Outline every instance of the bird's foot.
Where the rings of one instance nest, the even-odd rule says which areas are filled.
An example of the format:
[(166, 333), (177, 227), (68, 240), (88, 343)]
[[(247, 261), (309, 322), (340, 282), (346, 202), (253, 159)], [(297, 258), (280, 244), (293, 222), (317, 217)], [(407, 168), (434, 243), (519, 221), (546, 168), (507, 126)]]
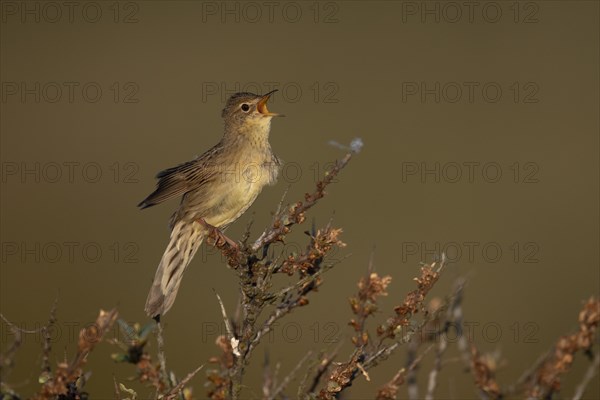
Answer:
[(217, 247), (218, 247), (226, 243), (235, 250), (239, 250), (239, 244), (235, 241), (227, 236), (218, 228), (206, 222), (204, 218), (200, 218), (195, 221), (208, 230), (209, 234), (208, 236), (214, 240)]

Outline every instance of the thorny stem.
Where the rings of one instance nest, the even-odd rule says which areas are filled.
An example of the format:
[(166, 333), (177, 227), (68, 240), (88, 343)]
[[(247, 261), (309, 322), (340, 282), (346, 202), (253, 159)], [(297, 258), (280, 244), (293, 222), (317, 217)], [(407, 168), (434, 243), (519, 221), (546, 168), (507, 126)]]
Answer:
[[(422, 267), (420, 278), (415, 278), (417, 289), (409, 293), (401, 306), (395, 308), (396, 316), (389, 319), (385, 328), (378, 329), (378, 334), (382, 337), (379, 345), (375, 348), (364, 346), (357, 347), (348, 361), (335, 367), (329, 375), (326, 387), (319, 392), (318, 398), (322, 400), (330, 400), (339, 397), (342, 392), (348, 388), (357, 377), (359, 372), (366, 376), (368, 370), (387, 358), (402, 344), (409, 342), (414, 334), (421, 332), (424, 327), (431, 319), (436, 317), (446, 307), (440, 307), (436, 311), (429, 313), (415, 326), (411, 326), (410, 319), (406, 316), (411, 316), (422, 308), (422, 304), (426, 295), (437, 281), (442, 270), (446, 264), (446, 260), (443, 256), (441, 262)], [(399, 328), (407, 328), (406, 332), (400, 338), (396, 338), (400, 333)], [(385, 339), (394, 339), (393, 344), (384, 344)]]
[(588, 368), (580, 384), (577, 386), (576, 391), (573, 397), (573, 400), (580, 400), (583, 396), (588, 385), (598, 372), (600, 368), (600, 353), (597, 353)]
[[(283, 208), (280, 206), (275, 215), (271, 226), (265, 230), (251, 246), (246, 245), (247, 237), (242, 241), (241, 246), (219, 239), (215, 230), (210, 236), (214, 244), (226, 258), (229, 266), (237, 272), (240, 281), (242, 312), (242, 316), (238, 331), (234, 333), (239, 341), (239, 356), (236, 356), (234, 366), (228, 371), (229, 379), (229, 393), (232, 399), (238, 399), (242, 388), (242, 383), (245, 367), (249, 360), (252, 352), (260, 342), (263, 336), (269, 332), (276, 321), (289, 313), (295, 308), (307, 304), (304, 295), (317, 288), (319, 276), (328, 269), (326, 265), (322, 265), (322, 259), (311, 260), (314, 272), (308, 274), (301, 279), (276, 293), (269, 293), (272, 275), (278, 271), (277, 264), (272, 260), (263, 260), (270, 245), (276, 242), (282, 242), (293, 226), (302, 223), (305, 219), (305, 212), (314, 206), (326, 194), (325, 189), (348, 163), (355, 152), (349, 152), (318, 182), (314, 191), (305, 195), (304, 202), (298, 202), (290, 207)], [(277, 302), (276, 307), (259, 329), (256, 326), (257, 320), (266, 306)]]
[(462, 335), (462, 313), (461, 308), (463, 291), (465, 283), (464, 279), (460, 278), (454, 283), (454, 297), (448, 308), (446, 315), (446, 327), (441, 335), (436, 335), (436, 339), (438, 343), (435, 355), (434, 365), (429, 374), (427, 386), (426, 400), (433, 400), (435, 391), (437, 386), (437, 379), (442, 367), (442, 357), (448, 346), (447, 335), (447, 330), (450, 326), (449, 323), (453, 323), (456, 327), (457, 331), (457, 335)]
[(291, 226), (304, 221), (304, 213), (315, 205), (321, 198), (325, 196), (325, 188), (332, 183), (335, 178), (339, 173), (347, 164), (353, 156), (354, 152), (349, 152), (340, 160), (333, 167), (325, 176), (321, 181), (317, 182), (316, 189), (312, 194), (307, 193), (305, 196), (305, 202), (298, 202), (287, 212), (282, 211), (277, 215), (271, 228), (264, 231), (251, 247), (250, 249), (254, 252), (269, 245), (274, 242), (281, 241), (285, 235), (289, 232)]

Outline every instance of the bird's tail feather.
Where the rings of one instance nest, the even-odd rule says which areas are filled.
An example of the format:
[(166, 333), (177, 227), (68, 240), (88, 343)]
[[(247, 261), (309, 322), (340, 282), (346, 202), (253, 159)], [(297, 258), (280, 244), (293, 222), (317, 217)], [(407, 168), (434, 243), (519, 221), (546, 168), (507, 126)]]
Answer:
[(205, 231), (201, 225), (195, 222), (188, 222), (180, 221), (175, 223), (172, 230), (169, 244), (164, 253), (156, 272), (155, 277), (146, 302), (145, 309), (146, 313), (153, 318), (164, 314), (170, 309), (174, 302), (185, 270), (198, 249), (203, 240), (205, 235)]

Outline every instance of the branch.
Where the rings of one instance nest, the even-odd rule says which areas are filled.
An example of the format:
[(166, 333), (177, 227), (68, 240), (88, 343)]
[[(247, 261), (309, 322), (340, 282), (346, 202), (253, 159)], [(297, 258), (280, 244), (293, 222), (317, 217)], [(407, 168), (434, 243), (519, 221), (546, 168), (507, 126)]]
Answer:
[(157, 327), (157, 348), (158, 346), (157, 353), (157, 357), (159, 361), (161, 374), (162, 377), (161, 380), (164, 387), (168, 387), (170, 386), (166, 364), (166, 355), (164, 349), (164, 342), (163, 329), (162, 325), (159, 320), (156, 321)]
[(552, 354), (539, 367), (534, 375), (533, 384), (527, 392), (527, 396), (535, 398), (549, 398), (552, 394), (560, 389), (561, 384), (560, 377), (570, 369), (575, 355), (579, 351), (589, 351), (593, 343), (596, 332), (600, 323), (600, 299), (596, 299), (592, 297), (585, 303), (583, 308), (579, 314), (579, 330), (573, 334), (561, 337), (556, 344)]
[(214, 292), (217, 298), (220, 305), (221, 310), (223, 319), (228, 335), (234, 356), (238, 357), (241, 355), (239, 351), (239, 340), (235, 336), (232, 329), (230, 321), (228, 317), (223, 303), (221, 298), (218, 293)]
[[(442, 308), (434, 313), (426, 313), (424, 319), (415, 327), (411, 326), (411, 317), (422, 309), (425, 297), (437, 281), (446, 263), (446, 258), (442, 257), (442, 262), (422, 266), (421, 271), (421, 276), (414, 279), (417, 283), (417, 289), (407, 295), (402, 305), (395, 308), (396, 315), (388, 320), (386, 324), (378, 328), (378, 333), (381, 338), (377, 349), (374, 353), (368, 352), (365, 345), (359, 345), (354, 351), (348, 362), (339, 364), (330, 372), (325, 388), (318, 393), (318, 400), (328, 400), (338, 397), (342, 391), (351, 385), (360, 372), (367, 377), (366, 371), (375, 366), (381, 361), (389, 357), (400, 344), (409, 342), (414, 334), (421, 331), (430, 319), (431, 315), (435, 316)], [(378, 278), (373, 280), (376, 290), (363, 292), (367, 298), (372, 294), (370, 300), (374, 300), (386, 289), (389, 282), (380, 278), (372, 273), (369, 277)], [(405, 329), (409, 331), (390, 345), (383, 345), (383, 341), (389, 338), (394, 339)], [(360, 302), (351, 302), (353, 310), (360, 310)], [(360, 287), (369, 287), (364, 280)], [(353, 324), (360, 327), (360, 323), (356, 322)]]
[(583, 396), (587, 387), (590, 382), (597, 374), (600, 367), (600, 353), (597, 353), (594, 357), (583, 378), (579, 385), (577, 386), (576, 391), (573, 397), (573, 400), (580, 400)]
[(392, 380), (387, 383), (379, 389), (376, 398), (378, 400), (395, 400), (400, 386), (405, 382), (406, 375), (410, 372), (416, 369), (419, 364), (425, 355), (433, 348), (433, 344), (431, 344), (417, 357), (405, 368), (400, 369), (392, 379)]
[(107, 330), (112, 326), (116, 319), (118, 314), (116, 309), (107, 312), (101, 309), (94, 325), (83, 329), (79, 332), (78, 346), (78, 350), (75, 357), (70, 363), (65, 361), (59, 364), (53, 376), (48, 376), (35, 398), (40, 399), (54, 398), (56, 396), (66, 394), (68, 390), (67, 385), (73, 384), (84, 375), (82, 370), (90, 353), (94, 348), (102, 339)]
[(308, 351), (306, 355), (301, 359), (290, 373), (286, 376), (282, 382), (267, 398), (269, 400), (273, 400), (277, 398), (289, 384), (294, 378), (297, 373), (304, 364), (312, 354), (312, 351)]
[(164, 396), (164, 399), (169, 400), (175, 399), (184, 389), (185, 385), (205, 366), (201, 365), (195, 370), (191, 372), (184, 378), (172, 389)]
[(328, 172), (324, 178), (316, 184), (316, 190), (312, 193), (306, 193), (304, 202), (298, 202), (287, 210), (279, 212), (275, 217), (271, 228), (264, 231), (249, 249), (254, 252), (271, 244), (278, 241), (282, 241), (284, 236), (288, 233), (293, 225), (301, 223), (305, 220), (305, 212), (314, 206), (326, 194), (325, 189), (337, 176), (342, 169), (348, 164), (354, 153), (349, 151), (340, 161), (337, 161), (332, 170)]
[(459, 337), (463, 334), (462, 323), (462, 306), (463, 292), (465, 281), (463, 278), (458, 278), (454, 285), (454, 294), (453, 299), (447, 311), (445, 324), (446, 326), (442, 334), (437, 337), (438, 343), (433, 369), (429, 372), (426, 400), (433, 400), (435, 390), (437, 386), (437, 379), (442, 367), (442, 357), (448, 347), (447, 336), (448, 330), (452, 324), (457, 330), (457, 336)]

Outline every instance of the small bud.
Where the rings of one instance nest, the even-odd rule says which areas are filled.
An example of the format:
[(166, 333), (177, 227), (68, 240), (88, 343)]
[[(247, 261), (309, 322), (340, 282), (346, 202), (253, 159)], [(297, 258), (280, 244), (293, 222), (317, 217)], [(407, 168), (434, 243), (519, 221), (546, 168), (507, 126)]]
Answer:
[(309, 304), (309, 300), (305, 297), (301, 297), (298, 302), (299, 307), (300, 306), (304, 306)]

